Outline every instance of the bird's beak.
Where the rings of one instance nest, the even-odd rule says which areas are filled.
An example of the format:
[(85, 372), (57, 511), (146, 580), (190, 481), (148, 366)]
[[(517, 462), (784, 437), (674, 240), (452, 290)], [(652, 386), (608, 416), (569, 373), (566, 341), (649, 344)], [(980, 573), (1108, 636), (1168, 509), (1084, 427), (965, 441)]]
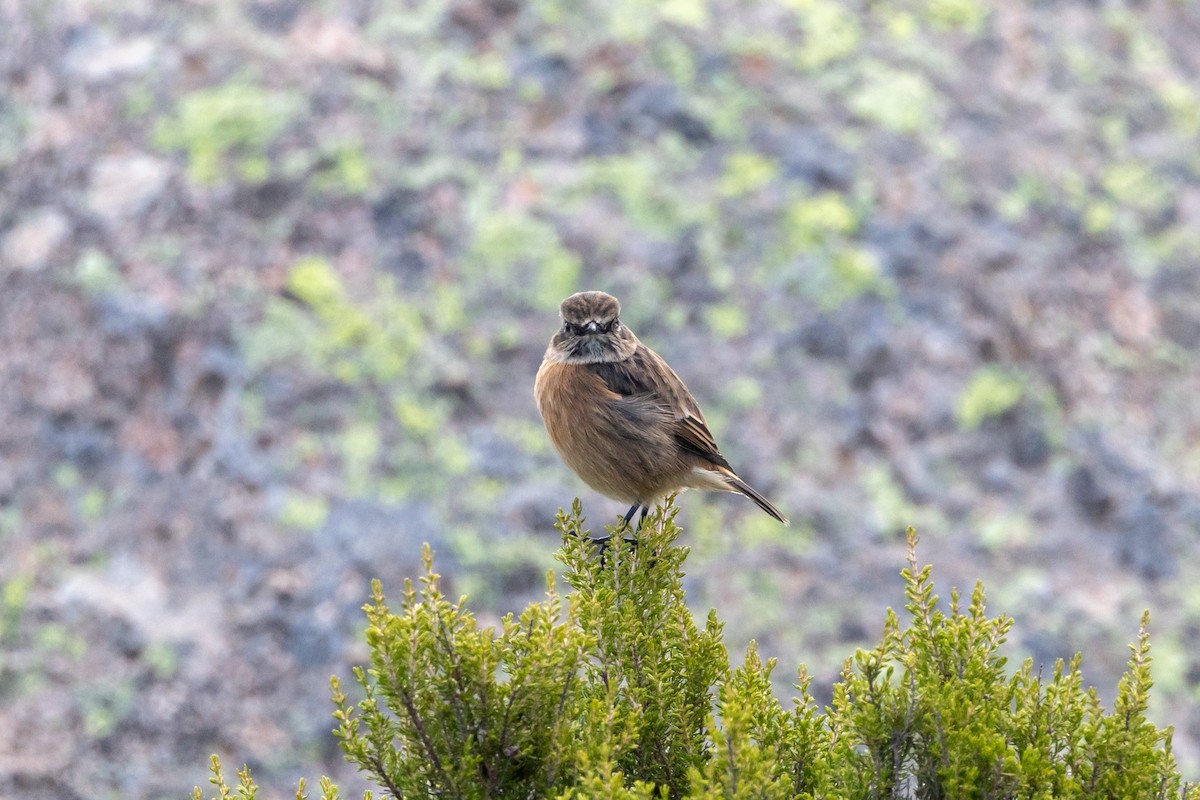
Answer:
[(598, 333), (599, 329), (598, 322), (592, 321), (587, 323), (585, 327), (586, 332), (590, 334)]

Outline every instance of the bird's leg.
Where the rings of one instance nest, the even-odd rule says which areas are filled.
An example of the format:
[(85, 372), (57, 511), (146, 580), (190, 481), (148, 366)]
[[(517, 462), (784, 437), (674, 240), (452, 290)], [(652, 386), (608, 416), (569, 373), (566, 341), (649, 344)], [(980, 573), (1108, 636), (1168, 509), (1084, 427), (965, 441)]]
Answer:
[[(635, 503), (624, 516), (618, 530), (631, 527), (631, 520), (640, 507), (641, 513), (636, 530), (640, 528), (648, 512), (648, 507)], [(601, 569), (606, 561), (606, 553), (614, 536), (610, 535), (603, 537), (597, 537), (586, 539), (591, 544), (596, 545), (600, 559)], [(633, 536), (627, 536), (622, 539), (627, 544), (637, 547), (637, 539)]]
[(612, 535), (602, 537), (596, 537), (587, 539), (588, 543), (596, 546), (596, 551), (599, 558), (599, 566), (602, 571), (605, 568), (607, 560), (607, 552), (611, 543)]
[[(648, 511), (648, 507), (635, 502), (630, 508), (623, 519), (623, 527), (629, 528), (633, 516), (640, 507), (641, 513), (636, 528), (632, 529), (635, 535), (639, 531)], [(636, 546), (637, 542), (636, 536), (623, 538), (625, 542)]]
[[(592, 543), (599, 546), (601, 553), (607, 548), (612, 538), (612, 535), (604, 537), (595, 537), (588, 540)], [(638, 507), (636, 504), (631, 507), (623, 519), (622, 524), (623, 527), (628, 527), (631, 519)]]
[(638, 510), (640, 508), (644, 508), (638, 503), (634, 503), (623, 518), (623, 525), (628, 526), (633, 516)]
[[(612, 535), (604, 537), (595, 537), (588, 540), (591, 543), (598, 546), (602, 555), (607, 548), (612, 538)], [(631, 519), (638, 507), (636, 504), (631, 507), (623, 519), (622, 524), (623, 527), (628, 527)]]
[[(638, 524), (639, 528), (647, 513), (647, 507), (635, 503), (628, 511), (622, 520), (621, 524), (618, 529), (629, 528), (633, 516), (640, 507), (642, 510), (642, 514)], [(593, 544), (598, 546), (602, 559), (613, 537), (611, 536), (590, 538), (588, 541)], [(624, 537), (624, 542), (636, 545), (636, 538), (630, 537)]]
[[(629, 528), (634, 513), (639, 507), (641, 510), (637, 525), (633, 529), (634, 534), (639, 532), (645, 520), (649, 510), (648, 506), (636, 504), (629, 509), (623, 520), (623, 526)], [(636, 547), (638, 543), (636, 536), (623, 537), (626, 543)]]
[(612, 536), (589, 540), (594, 544), (596, 544), (599, 558), (599, 567), (602, 571), (606, 564), (606, 556)]

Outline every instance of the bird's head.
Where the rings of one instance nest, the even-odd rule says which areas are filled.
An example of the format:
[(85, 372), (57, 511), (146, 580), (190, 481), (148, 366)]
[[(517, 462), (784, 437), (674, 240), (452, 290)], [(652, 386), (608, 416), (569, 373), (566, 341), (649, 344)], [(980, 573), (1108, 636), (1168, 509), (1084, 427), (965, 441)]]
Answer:
[(574, 294), (562, 301), (559, 312), (564, 324), (551, 340), (551, 351), (558, 360), (570, 363), (598, 363), (619, 361), (629, 357), (637, 346), (636, 336), (619, 321), (620, 305), (615, 297), (600, 291), (586, 291)]

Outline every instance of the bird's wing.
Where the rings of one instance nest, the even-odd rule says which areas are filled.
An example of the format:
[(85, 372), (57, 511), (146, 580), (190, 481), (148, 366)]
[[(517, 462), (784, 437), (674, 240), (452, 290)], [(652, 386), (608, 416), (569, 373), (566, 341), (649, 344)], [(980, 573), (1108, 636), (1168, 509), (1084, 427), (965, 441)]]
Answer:
[(644, 402), (648, 400), (671, 414), (674, 419), (673, 437), (678, 447), (719, 467), (731, 469), (726, 459), (722, 456), (697, 403), (682, 381), (662, 358), (640, 343), (632, 356), (620, 362), (600, 363), (588, 365), (601, 379), (609, 390), (621, 397)]

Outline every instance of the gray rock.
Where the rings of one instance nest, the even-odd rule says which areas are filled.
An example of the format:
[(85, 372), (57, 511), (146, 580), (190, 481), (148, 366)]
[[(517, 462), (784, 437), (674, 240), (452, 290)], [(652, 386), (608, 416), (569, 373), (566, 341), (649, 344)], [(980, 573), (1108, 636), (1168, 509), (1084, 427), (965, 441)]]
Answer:
[(98, 160), (92, 170), (87, 195), (87, 205), (96, 214), (111, 224), (133, 217), (145, 212), (164, 190), (172, 170), (166, 161), (141, 153), (130, 153), (107, 156)]
[[(377, 574), (382, 563), (391, 570), (411, 575), (417, 573), (422, 545), (426, 541), (436, 548), (441, 543), (441, 527), (432, 506), (414, 503), (402, 505), (365, 500), (350, 500), (334, 504), (322, 528), (315, 537), (317, 545), (327, 563), (347, 563), (370, 575)], [(449, 571), (446, 556), (439, 552), (439, 566), (444, 571)]]
[(1097, 522), (1108, 516), (1116, 502), (1113, 494), (1102, 483), (1095, 470), (1088, 466), (1082, 465), (1073, 470), (1067, 478), (1067, 490), (1068, 494), (1077, 507), (1090, 519)]
[(1014, 477), (1012, 465), (1008, 462), (999, 458), (994, 458), (985, 465), (981, 475), (983, 487), (990, 492), (999, 493), (1008, 493), (1014, 489)]
[(221, 617), (219, 591), (210, 588), (190, 590), (182, 600), (171, 595), (170, 588), (155, 569), (137, 556), (123, 554), (116, 557), (102, 569), (78, 568), (68, 573), (54, 594), (55, 604), (62, 609), (67, 622), (106, 620), (118, 620), (117, 626), (123, 631), (117, 644), (121, 651), (138, 651), (151, 642), (190, 642), (209, 655), (222, 654), (227, 646), (215, 621)]
[(99, 83), (117, 78), (143, 74), (151, 68), (158, 53), (158, 45), (153, 37), (147, 36), (115, 39), (95, 28), (90, 28), (75, 37), (64, 58), (64, 63), (67, 73), (91, 83)]
[(557, 485), (541, 483), (534, 483), (515, 486), (504, 493), (500, 506), (501, 517), (509, 524), (516, 523), (523, 530), (538, 533), (553, 531), (559, 508), (569, 508), (574, 496), (568, 488)]
[(824, 359), (841, 359), (846, 357), (849, 351), (849, 338), (843, 327), (835, 320), (823, 315), (805, 325), (795, 336), (795, 341), (811, 356)]
[(883, 268), (890, 275), (900, 279), (928, 278), (929, 274), (936, 271), (939, 254), (945, 249), (945, 244), (923, 221), (915, 221), (898, 225), (875, 222), (868, 227), (867, 238), (882, 256)]
[(467, 434), (467, 444), (473, 469), (485, 477), (513, 483), (529, 470), (530, 459), (517, 444), (488, 427), (477, 427)]
[(1172, 554), (1170, 539), (1171, 525), (1158, 505), (1149, 497), (1143, 496), (1137, 500), (1119, 522), (1117, 549), (1118, 558), (1145, 579), (1155, 580), (1174, 575), (1179, 570)]
[(257, 0), (245, 6), (245, 12), (254, 24), (262, 30), (273, 33), (281, 33), (286, 31), (291, 27), (304, 5), (298, 0)]
[(813, 127), (792, 130), (779, 138), (771, 149), (776, 152), (784, 168), (784, 173), (788, 178), (801, 180), (818, 189), (847, 190), (852, 185), (857, 169), (856, 158), (838, 146), (819, 130)]
[(1034, 469), (1043, 466), (1049, 459), (1051, 452), (1051, 445), (1043, 429), (1039, 426), (1021, 422), (1012, 432), (1009, 444), (1009, 454), (1014, 464), (1024, 469)]
[(70, 222), (60, 211), (51, 207), (42, 207), (26, 212), (4, 238), (0, 269), (40, 270), (49, 265), (57, 251), (67, 241), (72, 230)]

